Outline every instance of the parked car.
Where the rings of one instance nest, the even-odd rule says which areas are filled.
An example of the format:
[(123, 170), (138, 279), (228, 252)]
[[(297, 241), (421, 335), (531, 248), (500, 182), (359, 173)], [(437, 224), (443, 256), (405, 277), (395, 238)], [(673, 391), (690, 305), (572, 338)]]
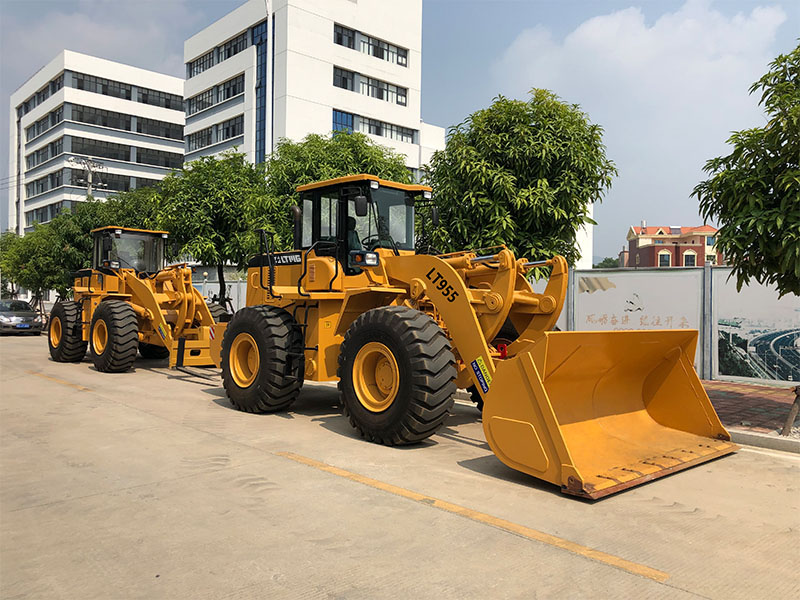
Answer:
[(19, 300), (0, 300), (0, 333), (24, 333), (40, 335), (42, 331), (44, 321), (27, 302)]

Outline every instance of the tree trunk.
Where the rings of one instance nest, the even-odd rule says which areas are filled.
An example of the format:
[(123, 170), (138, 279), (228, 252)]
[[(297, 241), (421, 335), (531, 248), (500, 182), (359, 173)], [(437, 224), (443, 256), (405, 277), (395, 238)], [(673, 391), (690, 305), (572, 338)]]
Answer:
[(219, 300), (219, 304), (224, 307), (225, 305), (226, 293), (226, 289), (224, 277), (224, 265), (221, 261), (217, 266), (219, 287), (219, 292), (218, 296)]

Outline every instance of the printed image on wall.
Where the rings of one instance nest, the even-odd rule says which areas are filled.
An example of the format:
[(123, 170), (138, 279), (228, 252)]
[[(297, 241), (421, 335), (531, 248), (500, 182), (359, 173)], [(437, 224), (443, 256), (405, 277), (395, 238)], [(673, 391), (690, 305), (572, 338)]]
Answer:
[(795, 296), (788, 295), (778, 300), (776, 291), (754, 283), (737, 293), (735, 282), (727, 279), (728, 269), (715, 270), (713, 283), (717, 325), (717, 337), (718, 375), (787, 381), (800, 381), (800, 299)]
[[(702, 269), (665, 269), (641, 271), (628, 270), (597, 272), (579, 272), (576, 278), (577, 287), (575, 315), (575, 330), (609, 330), (696, 329), (702, 331)], [(702, 344), (698, 344), (694, 367), (699, 370), (703, 355)]]

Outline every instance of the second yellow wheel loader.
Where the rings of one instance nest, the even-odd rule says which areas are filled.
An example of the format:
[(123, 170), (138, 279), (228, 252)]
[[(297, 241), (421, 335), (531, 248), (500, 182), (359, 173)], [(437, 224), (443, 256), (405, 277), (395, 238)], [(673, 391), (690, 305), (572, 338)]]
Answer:
[[(248, 264), (247, 307), (237, 311), (230, 322), (217, 324), (210, 354), (221, 365), (224, 387), (232, 403), (241, 410), (255, 412), (285, 410), (296, 399), (304, 381), (337, 381), (346, 416), (363, 438), (389, 445), (414, 443), (433, 435), (447, 419), (456, 389), (473, 387), (483, 402), (483, 429), (494, 455), (510, 467), (555, 484), (567, 493), (596, 499), (736, 450), (719, 420), (693, 367), (697, 330), (582, 332), (552, 331), (565, 301), (568, 265), (559, 255), (537, 264), (516, 257), (503, 247), (480, 255), (468, 251), (435, 256), (414, 253), (415, 203), (428, 201), (431, 190), (425, 186), (400, 184), (361, 174), (299, 187), (300, 204), (295, 211), (295, 251), (275, 253), (264, 236), (265, 249)], [(551, 274), (544, 293), (534, 293), (526, 277), (532, 266), (550, 266)]]
[(49, 346), (51, 357), (58, 362), (81, 362), (88, 348), (95, 367), (101, 372), (123, 372), (132, 367), (138, 352), (143, 358), (160, 359), (169, 358), (170, 367), (209, 366), (213, 364), (209, 354), (211, 327), (215, 322), (227, 318), (227, 312), (218, 304), (207, 305), (203, 297), (192, 285), (191, 269), (183, 263), (164, 268), (164, 244), (168, 232), (114, 227), (104, 227), (92, 231), (94, 243), (92, 268), (76, 272), (73, 287), (74, 300), (57, 302), (51, 312), (49, 328)]

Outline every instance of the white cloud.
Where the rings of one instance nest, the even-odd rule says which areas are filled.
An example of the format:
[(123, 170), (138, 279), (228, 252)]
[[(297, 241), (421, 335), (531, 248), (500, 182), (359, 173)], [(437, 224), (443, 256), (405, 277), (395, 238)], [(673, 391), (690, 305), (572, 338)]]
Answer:
[(731, 131), (764, 123), (756, 97), (747, 95), (749, 86), (764, 73), (775, 53), (773, 46), (776, 32), (787, 16), (778, 7), (756, 7), (748, 14), (724, 15), (708, 0), (689, 0), (680, 8), (648, 24), (641, 9), (634, 7), (587, 20), (560, 41), (542, 26), (523, 31), (512, 43), (495, 66), (498, 87), (510, 96), (521, 97), (533, 86), (551, 89), (567, 101), (580, 104), (594, 122), (604, 126), (609, 156), (616, 161), (621, 174), (603, 205), (596, 208), (595, 254), (609, 255), (623, 245), (626, 228), (644, 217), (654, 224), (699, 224), (696, 203), (688, 198), (694, 185), (701, 179), (703, 162), (726, 151), (724, 143)]

